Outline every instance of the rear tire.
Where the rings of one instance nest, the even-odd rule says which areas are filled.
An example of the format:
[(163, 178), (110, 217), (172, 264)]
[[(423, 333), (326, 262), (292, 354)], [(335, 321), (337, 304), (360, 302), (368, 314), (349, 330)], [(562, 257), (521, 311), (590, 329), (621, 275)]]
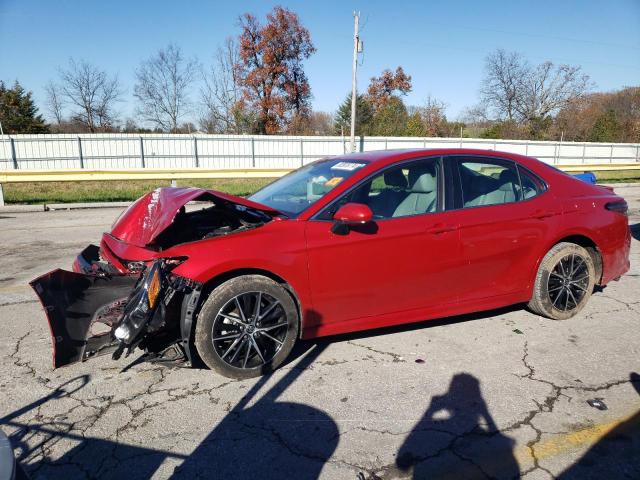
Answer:
[(289, 292), (275, 281), (260, 275), (246, 275), (233, 278), (221, 284), (212, 291), (199, 313), (196, 325), (194, 342), (200, 356), (207, 366), (226, 377), (237, 379), (253, 378), (275, 370), (287, 357), (292, 350), (298, 336), (299, 326), (299, 317), (295, 303)]
[(565, 320), (574, 316), (584, 308), (594, 289), (596, 274), (593, 259), (587, 249), (572, 243), (562, 242), (555, 245), (545, 256), (541, 262), (535, 280), (532, 297), (528, 305), (531, 310), (540, 315), (556, 320)]

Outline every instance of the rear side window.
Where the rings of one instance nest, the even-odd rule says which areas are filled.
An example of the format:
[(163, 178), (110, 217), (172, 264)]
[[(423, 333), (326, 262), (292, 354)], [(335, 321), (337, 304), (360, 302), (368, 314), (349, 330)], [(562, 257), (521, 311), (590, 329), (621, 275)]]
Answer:
[(469, 207), (495, 205), (515, 202), (521, 200), (521, 194), (520, 181), (515, 166), (509, 163), (496, 162), (481, 158), (460, 159), (458, 168), (462, 193), (463, 207)]
[(521, 167), (518, 167), (521, 182), (523, 199), (527, 199), (532, 198), (546, 191), (546, 186), (542, 180), (533, 174), (529, 172)]

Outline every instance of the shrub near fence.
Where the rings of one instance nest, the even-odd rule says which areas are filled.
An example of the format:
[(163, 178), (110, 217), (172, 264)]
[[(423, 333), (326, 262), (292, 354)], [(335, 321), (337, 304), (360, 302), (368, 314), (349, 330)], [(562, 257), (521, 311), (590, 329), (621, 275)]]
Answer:
[[(213, 169), (286, 169), (295, 168), (326, 156), (337, 155), (349, 152), (349, 139), (341, 137), (301, 136), (278, 136), (150, 134), (90, 134), (74, 135), (60, 134), (56, 135), (6, 135), (0, 138), (0, 170), (118, 169), (137, 168), (186, 169), (198, 168)], [(372, 137), (359, 137), (356, 146), (358, 151), (366, 151), (405, 148), (436, 148), (451, 147), (492, 149), (532, 156), (549, 163), (566, 165), (640, 162), (640, 144), (555, 142), (456, 138)]]

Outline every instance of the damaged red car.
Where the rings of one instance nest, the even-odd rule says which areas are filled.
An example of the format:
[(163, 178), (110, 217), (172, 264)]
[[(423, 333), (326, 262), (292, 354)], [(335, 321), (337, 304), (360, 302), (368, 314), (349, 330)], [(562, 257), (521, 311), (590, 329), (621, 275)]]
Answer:
[(55, 368), (109, 352), (115, 359), (140, 347), (147, 359), (199, 361), (227, 377), (244, 378), (267, 373), (282, 364), (298, 340), (480, 311), (521, 303), (539, 315), (559, 320), (571, 318), (584, 307), (596, 285), (603, 286), (628, 271), (630, 242), (626, 201), (605, 187), (587, 184), (535, 159), (513, 154), (482, 150), (444, 149), (372, 152), (322, 159), (280, 178), (247, 199), (198, 188), (160, 188), (140, 198), (119, 217), (97, 246), (90, 245), (77, 257), (72, 272), (57, 270), (37, 278), (31, 283), (43, 303), (52, 332)]

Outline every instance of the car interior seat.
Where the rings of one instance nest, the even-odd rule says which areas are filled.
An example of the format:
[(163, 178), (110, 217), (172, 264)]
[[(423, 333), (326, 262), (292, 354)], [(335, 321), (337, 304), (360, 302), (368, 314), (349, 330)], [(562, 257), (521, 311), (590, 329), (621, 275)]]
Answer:
[(393, 213), (392, 217), (396, 217), (413, 215), (426, 213), (435, 211), (437, 203), (437, 179), (434, 166), (421, 166), (409, 169), (409, 176), (410, 192), (399, 204)]
[(478, 206), (508, 203), (516, 201), (519, 197), (519, 182), (516, 174), (511, 169), (503, 169), (496, 180), (486, 175), (468, 176), (465, 189), (466, 193), (465, 198), (471, 197), (471, 199), (465, 201), (464, 206)]
[(383, 174), (384, 181), (386, 188), (382, 189), (376, 196), (371, 198), (370, 207), (375, 217), (386, 218), (391, 216), (400, 202), (408, 195), (408, 184), (407, 179), (401, 169), (393, 169)]

